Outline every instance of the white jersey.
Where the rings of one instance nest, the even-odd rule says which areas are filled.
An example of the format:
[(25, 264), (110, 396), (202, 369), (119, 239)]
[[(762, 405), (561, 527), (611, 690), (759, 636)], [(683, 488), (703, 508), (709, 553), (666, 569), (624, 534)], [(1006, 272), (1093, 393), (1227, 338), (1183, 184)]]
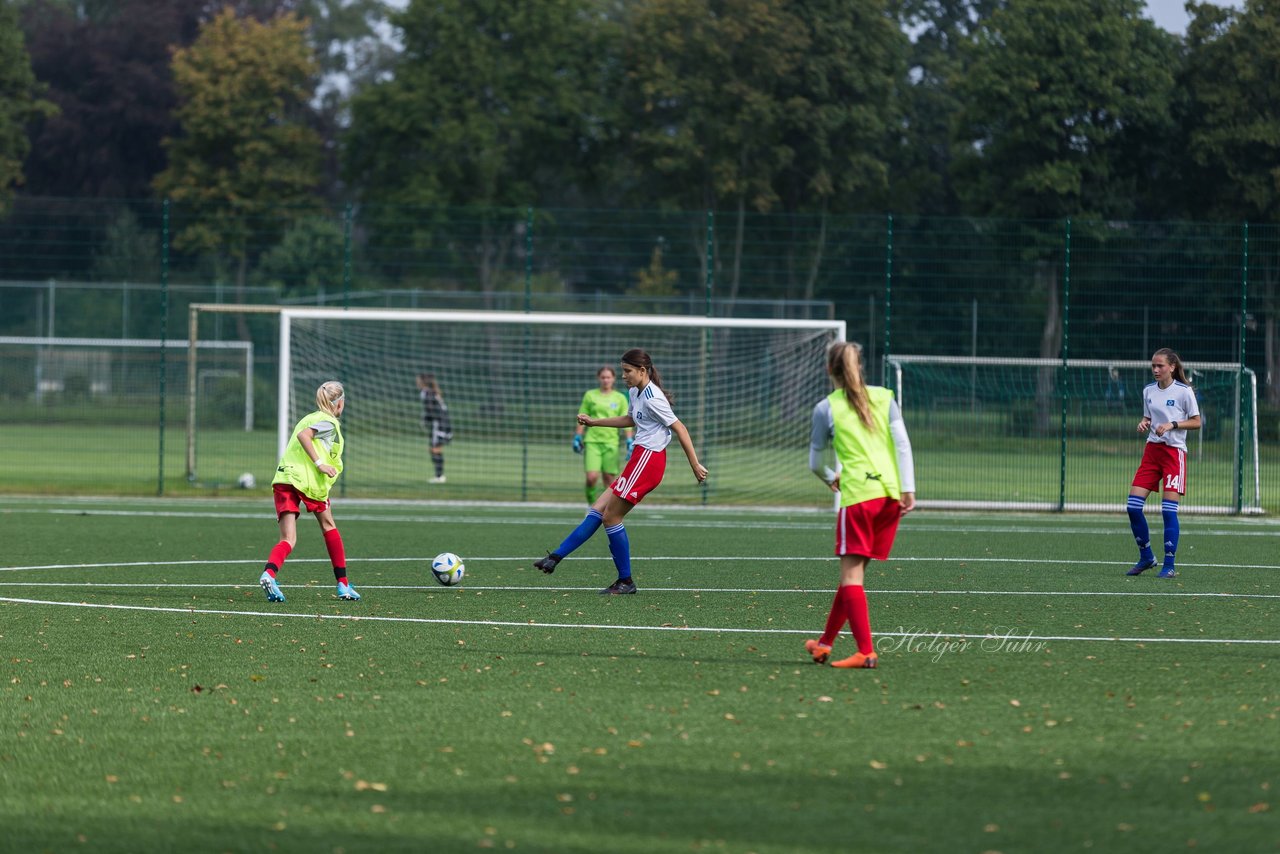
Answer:
[(643, 389), (629, 388), (630, 414), (635, 424), (634, 444), (653, 451), (663, 451), (671, 441), (672, 435), (670, 425), (678, 420), (664, 392), (655, 383), (650, 382)]
[(1148, 443), (1162, 443), (1183, 451), (1187, 450), (1185, 429), (1170, 430), (1162, 436), (1157, 436), (1154, 427), (1158, 425), (1177, 421), (1182, 422), (1200, 415), (1194, 392), (1190, 386), (1174, 380), (1167, 388), (1161, 389), (1156, 381), (1148, 385), (1143, 389), (1143, 415), (1151, 419), (1151, 427), (1147, 439)]

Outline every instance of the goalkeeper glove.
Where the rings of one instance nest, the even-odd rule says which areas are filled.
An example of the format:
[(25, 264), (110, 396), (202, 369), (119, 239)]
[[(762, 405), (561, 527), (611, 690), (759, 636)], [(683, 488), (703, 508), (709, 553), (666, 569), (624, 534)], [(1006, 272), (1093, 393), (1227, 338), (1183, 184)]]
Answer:
[(632, 452), (634, 445), (634, 437), (626, 437), (626, 449), (627, 457), (629, 458)]
[(572, 445), (574, 452), (579, 454), (583, 453), (583, 437), (579, 434), (574, 434)]

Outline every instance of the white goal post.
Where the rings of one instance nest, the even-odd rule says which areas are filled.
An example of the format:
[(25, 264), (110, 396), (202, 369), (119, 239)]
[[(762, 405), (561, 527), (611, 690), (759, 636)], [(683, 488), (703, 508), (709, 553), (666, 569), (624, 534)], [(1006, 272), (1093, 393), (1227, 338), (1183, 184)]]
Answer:
[[(677, 442), (672, 442), (661, 497), (665, 502), (822, 506), (826, 500), (805, 464), (810, 412), (815, 402), (830, 392), (823, 359), (828, 345), (845, 337), (844, 321), (741, 319), (684, 316), (281, 307), (277, 447), (282, 453), (297, 419), (314, 408), (315, 389), (326, 379), (340, 379), (347, 385), (345, 488), (356, 494), (478, 500), (583, 500), (583, 458), (573, 454), (571, 442), (583, 393), (597, 386), (597, 369), (609, 365), (617, 373), (620, 354), (636, 346), (649, 352), (711, 478), (705, 489), (697, 486)], [(420, 372), (436, 375), (453, 423), (453, 441), (444, 450), (447, 484), (427, 486), (433, 472), (415, 379)], [(619, 373), (615, 388), (626, 393)]]
[[(923, 506), (960, 508), (1111, 511), (1122, 507), (1146, 438), (1135, 430), (1143, 412), (1142, 391), (1152, 380), (1149, 360), (1060, 359), (898, 355), (888, 358), (889, 380), (900, 401), (912, 440)], [(1184, 368), (1200, 404), (1203, 428), (1187, 433), (1188, 487), (1183, 505), (1186, 512), (1243, 513), (1261, 512), (1256, 376), (1250, 369), (1232, 362), (1184, 362)], [(1148, 511), (1160, 509), (1157, 501), (1148, 503)]]

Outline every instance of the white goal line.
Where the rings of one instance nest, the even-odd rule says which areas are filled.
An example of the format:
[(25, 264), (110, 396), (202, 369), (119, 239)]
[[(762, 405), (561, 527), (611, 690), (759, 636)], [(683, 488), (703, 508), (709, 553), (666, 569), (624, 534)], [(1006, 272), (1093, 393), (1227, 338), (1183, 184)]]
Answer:
[[(751, 628), (733, 627), (551, 623), (531, 621), (465, 620), (442, 618), (367, 616), (343, 614), (292, 613), (273, 611), (241, 611), (226, 609), (206, 609), (52, 601), (0, 596), (0, 602), (20, 604), (197, 615), (265, 617), (276, 620), (285, 619), (326, 620), (507, 628), (661, 632), (769, 635), (813, 635), (813, 629)], [(1279, 639), (1195, 638), (1105, 636), (1067, 636), (1020, 634), (1012, 631), (1006, 634), (921, 631), (881, 631), (875, 633), (877, 637), (896, 637), (919, 641), (926, 638), (1007, 642), (1011, 650), (1029, 642), (1070, 641), (1099, 642), (1280, 645)]]

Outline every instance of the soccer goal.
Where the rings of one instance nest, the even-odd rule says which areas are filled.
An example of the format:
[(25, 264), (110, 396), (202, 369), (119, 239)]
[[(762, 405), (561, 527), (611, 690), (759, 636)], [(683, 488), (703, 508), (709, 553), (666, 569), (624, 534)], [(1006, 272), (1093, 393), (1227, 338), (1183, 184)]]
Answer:
[[(583, 460), (571, 447), (582, 394), (597, 386), (596, 370), (607, 365), (618, 371), (617, 388), (625, 393), (618, 366), (621, 353), (636, 346), (649, 352), (675, 408), (711, 474), (706, 486), (698, 486), (676, 441), (672, 441), (659, 503), (824, 507), (829, 499), (807, 468), (809, 417), (813, 405), (830, 391), (824, 364), (825, 348), (846, 334), (843, 321), (732, 319), (661, 316), (373, 309), (284, 308), (280, 312), (278, 443), (282, 450), (297, 419), (315, 408), (314, 393), (323, 381), (338, 378), (348, 387), (343, 427), (347, 443), (342, 487), (349, 495), (432, 498), (450, 500), (583, 501)], [(435, 374), (451, 417), (454, 438), (444, 451), (446, 484), (428, 484), (433, 474), (416, 381), (418, 373)]]
[[(61, 411), (68, 420), (77, 420), (76, 411), (83, 411), (85, 420), (102, 421), (105, 413), (160, 404), (160, 389), (167, 385), (175, 402), (187, 395), (179, 378), (188, 373), (187, 342), (179, 340), (0, 336), (0, 359), (7, 389), (28, 389), (27, 399), (45, 411)], [(230, 397), (235, 403), (227, 417), (238, 420), (246, 431), (253, 427), (252, 343), (239, 341), (201, 341), (198, 345), (203, 360), (197, 371), (192, 363), (190, 395), (207, 400)], [(147, 414), (153, 417), (154, 407)]]
[[(1115, 510), (1122, 508), (1146, 438), (1136, 429), (1143, 412), (1142, 391), (1152, 380), (1149, 361), (1062, 359), (891, 356), (888, 377), (898, 396), (912, 441), (921, 506), (1031, 510)], [(1256, 376), (1237, 363), (1183, 363), (1200, 406), (1204, 429), (1188, 432), (1188, 490), (1183, 507), (1191, 513), (1260, 513), (1260, 491)], [(1159, 512), (1159, 500), (1148, 501), (1149, 512)]]

